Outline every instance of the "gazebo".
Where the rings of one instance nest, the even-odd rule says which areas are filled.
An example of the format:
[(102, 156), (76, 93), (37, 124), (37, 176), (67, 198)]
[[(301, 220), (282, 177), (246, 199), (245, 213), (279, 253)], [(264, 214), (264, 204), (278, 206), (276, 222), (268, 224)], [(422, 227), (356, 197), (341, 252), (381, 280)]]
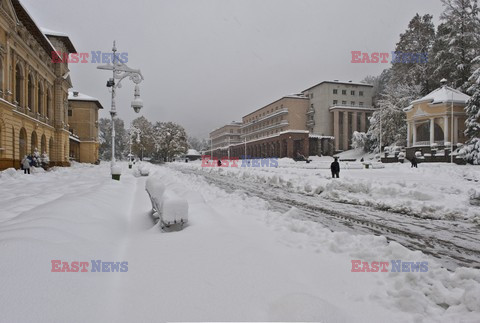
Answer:
[(457, 144), (464, 143), (466, 139), (464, 135), (466, 115), (464, 109), (466, 103), (470, 97), (464, 93), (444, 85), (443, 86), (431, 92), (422, 98), (412, 101), (410, 105), (405, 109), (407, 125), (407, 158), (411, 158), (417, 150), (423, 153), (431, 153), (432, 146), (440, 150), (445, 149), (445, 157), (451, 146), (451, 140), (453, 140), (454, 150)]

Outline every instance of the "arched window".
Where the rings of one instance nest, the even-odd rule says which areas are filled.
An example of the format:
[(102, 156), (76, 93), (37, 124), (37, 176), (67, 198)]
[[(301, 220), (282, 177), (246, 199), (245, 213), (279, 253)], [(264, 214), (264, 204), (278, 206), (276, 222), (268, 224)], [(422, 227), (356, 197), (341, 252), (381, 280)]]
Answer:
[(4, 90), (4, 86), (3, 88), (4, 82), (4, 74), (3, 61), (3, 57), (0, 56), (0, 91), (3, 96)]
[(24, 78), (23, 69), (20, 64), (16, 64), (15, 81), (15, 99), (18, 105), (23, 106), (23, 80)]
[(19, 155), (20, 159), (27, 155), (27, 138), (26, 131), (23, 127), (20, 131), (19, 136)]
[(46, 114), (48, 119), (51, 119), (52, 117), (52, 96), (51, 91), (49, 88), (47, 91), (47, 105), (46, 110), (47, 108), (47, 112)]
[(28, 108), (33, 112), (37, 112), (35, 108), (35, 104), (34, 95), (35, 91), (33, 90), (35, 89), (34, 80), (32, 75), (31, 72), (28, 76), (28, 81), (27, 85), (28, 91), (27, 96), (28, 94)]
[(46, 138), (44, 134), (43, 134), (41, 138), (41, 147), (40, 154), (42, 154), (46, 152), (47, 151), (46, 148), (47, 150), (46, 143)]
[(45, 115), (44, 106), (44, 95), (43, 86), (41, 82), (40, 81), (37, 90), (37, 95), (38, 109), (38, 113), (41, 115)]
[(31, 154), (33, 154), (35, 150), (38, 146), (37, 135), (35, 131), (33, 131), (31, 135)]
[(48, 156), (49, 154), (49, 159), (52, 160), (54, 153), (54, 141), (52, 136), (49, 140), (49, 151)]

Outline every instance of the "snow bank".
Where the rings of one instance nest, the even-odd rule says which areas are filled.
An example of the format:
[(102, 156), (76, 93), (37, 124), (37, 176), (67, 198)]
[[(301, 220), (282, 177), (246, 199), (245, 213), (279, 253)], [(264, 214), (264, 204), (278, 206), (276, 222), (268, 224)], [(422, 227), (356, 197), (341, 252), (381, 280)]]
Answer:
[(286, 158), (280, 159), (278, 167), (201, 167), (201, 162), (194, 162), (186, 164), (172, 164), (172, 168), (183, 167), (194, 169), (200, 169), (204, 172), (245, 182), (265, 183), (273, 187), (283, 188), (288, 191), (308, 195), (319, 195), (330, 200), (345, 203), (362, 205), (418, 217), (436, 219), (455, 220), (480, 221), (480, 206), (478, 201), (480, 194), (477, 181), (480, 176), (480, 168), (468, 165), (463, 166), (440, 163), (420, 164), (419, 169), (411, 168), (409, 164), (384, 164), (373, 162), (371, 168), (366, 170), (361, 162), (341, 162), (340, 179), (332, 179), (329, 168), (332, 157), (312, 157), (313, 161), (309, 164), (297, 162)]

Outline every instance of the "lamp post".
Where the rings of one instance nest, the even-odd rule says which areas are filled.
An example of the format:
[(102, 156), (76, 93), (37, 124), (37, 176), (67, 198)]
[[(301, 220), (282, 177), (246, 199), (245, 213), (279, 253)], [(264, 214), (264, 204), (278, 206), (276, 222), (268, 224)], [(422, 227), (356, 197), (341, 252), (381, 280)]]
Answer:
[[(119, 180), (120, 178), (121, 170), (115, 164), (115, 132), (114, 119), (117, 115), (115, 97), (117, 88), (121, 88), (121, 81), (127, 77), (135, 83), (134, 98), (131, 104), (131, 106), (137, 114), (143, 106), (143, 102), (140, 98), (140, 92), (138, 84), (144, 79), (139, 69), (132, 69), (122, 62), (116, 54), (116, 45), (114, 40), (112, 50), (113, 53), (112, 58), (112, 64), (109, 63), (105, 65), (98, 66), (97, 69), (107, 70), (112, 71), (113, 77), (108, 80), (106, 86), (111, 89), (111, 108), (110, 112), (112, 125), (112, 149), (111, 168), (112, 178)], [(115, 80), (119, 80), (116, 83)]]

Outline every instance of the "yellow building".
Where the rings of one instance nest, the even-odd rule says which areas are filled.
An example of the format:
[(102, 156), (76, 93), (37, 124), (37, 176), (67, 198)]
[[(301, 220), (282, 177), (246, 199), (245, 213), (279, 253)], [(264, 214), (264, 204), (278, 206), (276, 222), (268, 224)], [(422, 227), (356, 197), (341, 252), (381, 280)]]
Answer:
[(42, 153), (46, 152), (49, 156), (50, 165), (68, 166), (69, 139), (67, 110), (68, 106), (68, 90), (71, 86), (67, 61), (54, 63), (55, 52), (68, 53), (75, 53), (76, 51), (67, 35), (48, 32), (42, 32), (21, 4), (15, 0), (6, 0), (1, 2), (0, 11), (0, 169), (5, 169), (11, 167), (19, 168), (21, 159), (26, 155), (33, 153), (36, 147)]
[(99, 109), (104, 109), (98, 99), (86, 95), (75, 91), (69, 92), (69, 98), (68, 96), (69, 106), (68, 114), (70, 137), (70, 158), (81, 163), (94, 163), (99, 159), (98, 152), (99, 148), (98, 127), (98, 117)]
[(98, 110), (103, 109), (103, 107), (99, 100), (90, 96), (74, 91), (68, 93), (68, 122), (70, 126), (70, 158), (81, 163), (95, 163), (98, 159), (98, 149), (100, 144), (98, 140)]
[(464, 109), (469, 98), (469, 96), (459, 91), (444, 85), (423, 97), (412, 102), (410, 106), (405, 109), (407, 124), (407, 158), (412, 157), (416, 150), (425, 153), (430, 153), (432, 146), (441, 149), (446, 148), (447, 151), (450, 147), (453, 140), (454, 150), (457, 144), (463, 144), (466, 140), (464, 135), (466, 115)]

